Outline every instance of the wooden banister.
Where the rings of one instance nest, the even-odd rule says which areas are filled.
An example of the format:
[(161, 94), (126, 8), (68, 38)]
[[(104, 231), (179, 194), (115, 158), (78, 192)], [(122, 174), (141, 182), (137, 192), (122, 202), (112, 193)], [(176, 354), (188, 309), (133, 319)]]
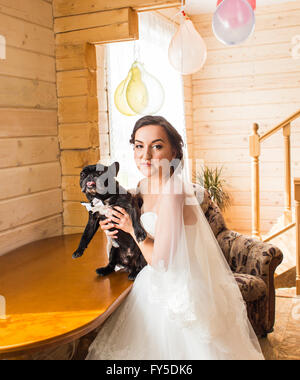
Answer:
[[(291, 122), (300, 117), (300, 110), (289, 117), (261, 136), (258, 134), (259, 126), (256, 122), (253, 126), (253, 134), (249, 138), (249, 153), (252, 158), (252, 236), (261, 239), (260, 222), (260, 183), (259, 170), (261, 147), (262, 142), (264, 141), (274, 134), (282, 129), (284, 141), (284, 148), (285, 186), (285, 198), (284, 221), (285, 227), (290, 226), (292, 222), (292, 210), (291, 187)], [(287, 229), (283, 229), (275, 234), (277, 235), (283, 233)]]
[(279, 236), (285, 232), (286, 232), (292, 228), (296, 226), (296, 223), (292, 223), (287, 226), (281, 229), (275, 233), (274, 233), (266, 238), (263, 239), (263, 242), (267, 242), (278, 236)]
[(294, 178), (294, 187), (295, 199), (296, 229), (296, 257), (297, 255), (296, 264), (296, 292), (297, 296), (300, 296), (300, 178)]
[(288, 118), (273, 128), (261, 136), (260, 137), (260, 142), (262, 142), (267, 139), (280, 130), (284, 127), (290, 124), (291, 122), (300, 117), (300, 110), (299, 110)]

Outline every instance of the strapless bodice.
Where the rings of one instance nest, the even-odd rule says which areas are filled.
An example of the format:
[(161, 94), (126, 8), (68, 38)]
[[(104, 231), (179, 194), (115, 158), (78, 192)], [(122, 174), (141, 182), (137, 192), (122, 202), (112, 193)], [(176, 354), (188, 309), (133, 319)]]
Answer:
[(153, 212), (144, 212), (146, 213), (142, 213), (140, 219), (143, 227), (151, 238), (154, 239), (155, 231), (155, 227), (157, 218), (157, 214)]
[[(142, 213), (140, 218), (142, 226), (146, 231), (151, 238), (154, 239), (155, 233), (155, 227), (157, 219), (157, 214), (153, 212), (144, 212), (146, 213)], [(186, 225), (184, 227), (190, 231), (192, 226)], [(189, 228), (190, 226), (190, 230)]]

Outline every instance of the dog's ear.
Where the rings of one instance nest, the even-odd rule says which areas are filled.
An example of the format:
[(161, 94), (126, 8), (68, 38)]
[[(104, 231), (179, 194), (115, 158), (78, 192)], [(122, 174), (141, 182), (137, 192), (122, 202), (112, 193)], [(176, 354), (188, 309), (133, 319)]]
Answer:
[(86, 176), (90, 173), (94, 172), (96, 169), (96, 165), (89, 165), (85, 166), (82, 170), (81, 173)]
[(120, 166), (119, 162), (114, 162), (114, 163), (110, 165), (110, 169), (114, 170), (114, 173), (116, 173), (115, 176), (115, 178), (118, 174)]
[(84, 180), (87, 176), (89, 173), (89, 167), (87, 166), (83, 168), (80, 173), (80, 182)]

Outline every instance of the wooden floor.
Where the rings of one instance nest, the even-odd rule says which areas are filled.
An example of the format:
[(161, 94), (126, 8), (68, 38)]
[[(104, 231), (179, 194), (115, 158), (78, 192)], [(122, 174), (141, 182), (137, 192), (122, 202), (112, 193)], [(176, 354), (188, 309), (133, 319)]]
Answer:
[(273, 333), (269, 334), (267, 338), (259, 340), (266, 360), (300, 360), (300, 299), (295, 298), (295, 288), (289, 289), (276, 289), (276, 320)]

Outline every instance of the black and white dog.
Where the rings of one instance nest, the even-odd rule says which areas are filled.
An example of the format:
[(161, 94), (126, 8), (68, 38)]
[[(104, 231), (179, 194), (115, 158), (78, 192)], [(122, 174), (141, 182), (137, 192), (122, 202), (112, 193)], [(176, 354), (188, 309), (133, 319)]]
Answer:
[[(138, 242), (145, 240), (147, 235), (140, 222), (141, 209), (143, 201), (139, 194), (132, 194), (122, 187), (115, 178), (119, 170), (119, 163), (115, 162), (109, 166), (105, 166), (101, 164), (85, 166), (80, 174), (80, 183), (81, 189), (85, 194), (90, 203), (85, 205), (89, 212), (89, 219), (77, 249), (72, 255), (73, 259), (82, 256), (89, 243), (98, 229), (100, 220), (105, 220), (108, 209), (115, 206), (119, 206), (126, 210), (131, 218), (136, 238)], [(138, 246), (131, 235), (120, 229), (116, 240), (108, 236), (108, 243), (107, 247), (109, 260), (108, 266), (96, 269), (97, 275), (104, 276), (113, 272), (118, 264), (123, 267), (129, 274), (128, 278), (133, 281), (138, 273), (147, 263), (142, 254)], [(115, 227), (108, 230), (113, 231)]]

